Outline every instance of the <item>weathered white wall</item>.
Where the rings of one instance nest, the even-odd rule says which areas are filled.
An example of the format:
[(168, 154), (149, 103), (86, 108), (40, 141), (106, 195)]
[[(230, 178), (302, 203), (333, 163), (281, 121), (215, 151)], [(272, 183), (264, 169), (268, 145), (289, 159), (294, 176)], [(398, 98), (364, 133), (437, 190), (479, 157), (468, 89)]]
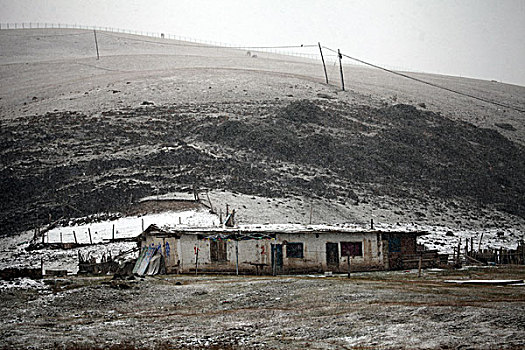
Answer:
[[(382, 241), (378, 241), (377, 233), (319, 233), (317, 238), (315, 232), (298, 234), (288, 233), (277, 234), (276, 239), (247, 240), (238, 242), (238, 261), (240, 273), (255, 272), (256, 268), (254, 264), (261, 264), (261, 271), (271, 274), (271, 244), (278, 244), (299, 242), (303, 243), (303, 258), (287, 258), (286, 245), (283, 245), (283, 273), (290, 272), (310, 272), (333, 270), (343, 272), (347, 272), (347, 257), (341, 257), (340, 242), (358, 242), (362, 243), (363, 256), (351, 257), (352, 270), (382, 269), (384, 265)], [(198, 269), (202, 272), (236, 272), (236, 242), (232, 240), (226, 240), (227, 257), (229, 261), (223, 262), (211, 262), (210, 257), (210, 240), (197, 240), (197, 235), (191, 234), (185, 234), (176, 242), (170, 242), (170, 246), (175, 246), (178, 242), (177, 259), (171, 257), (175, 263), (180, 259), (180, 272), (195, 272), (195, 250), (199, 248)], [(326, 262), (326, 242), (338, 243), (339, 261), (339, 268), (329, 267)], [(176, 250), (171, 250), (173, 255)]]
[[(198, 266), (199, 271), (229, 271), (234, 272), (236, 269), (236, 242), (232, 240), (227, 240), (226, 245), (228, 262), (212, 262), (210, 258), (210, 241), (206, 240), (197, 240), (197, 235), (183, 235), (180, 240), (180, 247), (179, 254), (181, 261), (181, 266), (182, 272), (188, 272), (195, 271), (195, 249), (199, 247)], [(264, 239), (258, 240), (247, 240), (238, 242), (238, 257), (239, 271), (244, 272), (255, 272), (256, 270), (254, 263), (261, 264), (267, 264), (266, 269), (270, 270), (271, 262), (271, 248), (270, 244), (271, 240)]]
[(286, 252), (286, 245), (283, 246), (283, 272), (289, 271), (306, 269), (309, 267), (315, 270), (322, 271), (333, 270), (332, 266), (329, 268), (326, 261), (326, 243), (338, 243), (339, 267), (336, 271), (347, 271), (347, 257), (341, 257), (341, 242), (358, 242), (362, 243), (362, 248), (363, 256), (352, 257), (350, 262), (353, 269), (373, 269), (382, 268), (383, 264), (382, 249), (382, 243), (378, 241), (376, 233), (359, 232), (355, 233), (318, 233), (318, 238), (314, 232), (306, 234), (277, 234), (277, 243), (281, 244), (285, 241), (291, 243), (302, 242), (304, 246), (304, 258), (288, 258)]
[(146, 236), (145, 240), (142, 247), (146, 246), (150, 247), (151, 246), (157, 247), (160, 243), (161, 247), (160, 250), (165, 260), (166, 268), (167, 273), (177, 273), (177, 266), (179, 258), (178, 249), (178, 240), (174, 237), (166, 237)]

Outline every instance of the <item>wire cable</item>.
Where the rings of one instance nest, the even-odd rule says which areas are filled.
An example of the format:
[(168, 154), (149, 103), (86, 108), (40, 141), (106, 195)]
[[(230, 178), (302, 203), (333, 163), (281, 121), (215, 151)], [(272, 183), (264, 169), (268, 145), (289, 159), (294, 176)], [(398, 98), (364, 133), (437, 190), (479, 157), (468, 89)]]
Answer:
[(35, 37), (37, 38), (54, 37), (73, 36), (87, 35), (91, 35), (93, 33), (91, 32), (83, 32), (81, 33), (72, 33), (64, 34), (44, 35), (35, 35), (15, 34), (11, 34), (8, 36), (13, 37), (18, 37), (31, 38)]
[[(393, 74), (419, 82), (430, 86), (451, 92), (460, 95), (481, 101), (487, 103), (510, 109), (523, 113), (525, 112), (525, 109), (509, 105), (466, 93), (446, 87), (433, 83), (398, 72), (382, 67), (373, 64), (341, 53), (341, 56), (345, 57), (358, 62), (387, 72)], [(337, 51), (324, 46), (322, 47), (337, 54)]]
[(249, 49), (280, 49), (299, 48), (307, 48), (318, 47), (318, 45), (291, 45), (289, 46), (229, 46), (229, 48)]
[[(125, 40), (129, 40), (141, 42), (151, 43), (161, 45), (173, 46), (188, 47), (199, 47), (203, 46), (213, 48), (219, 47), (223, 48), (234, 49), (278, 49), (301, 48), (307, 48), (316, 47), (319, 45), (301, 45), (279, 46), (223, 46), (205, 43), (196, 42), (192, 44), (183, 44), (164, 42), (134, 38), (130, 38), (126, 37)], [(119, 38), (123, 38), (123, 36), (115, 35), (102, 31), (99, 34)], [(163, 39), (166, 40), (179, 40), (177, 39)]]

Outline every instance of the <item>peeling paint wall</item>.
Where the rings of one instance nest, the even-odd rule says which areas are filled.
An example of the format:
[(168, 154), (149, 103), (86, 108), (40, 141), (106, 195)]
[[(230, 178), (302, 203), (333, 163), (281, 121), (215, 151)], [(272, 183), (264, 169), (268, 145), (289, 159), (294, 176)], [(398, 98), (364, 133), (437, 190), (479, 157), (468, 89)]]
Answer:
[[(381, 243), (378, 245), (376, 234), (366, 232), (358, 233), (311, 233), (303, 234), (277, 234), (277, 243), (292, 242), (304, 242), (304, 258), (287, 258), (286, 244), (283, 244), (283, 272), (321, 272), (325, 271), (342, 272), (348, 272), (348, 257), (342, 255), (341, 242), (353, 242), (362, 244), (362, 256), (358, 256), (350, 257), (350, 263), (352, 271), (383, 269), (383, 260), (382, 256)], [(335, 243), (338, 247), (339, 264), (329, 266), (327, 262), (327, 243)]]
[[(212, 254), (212, 249), (217, 249), (218, 244), (206, 239), (199, 239), (197, 234), (182, 234), (181, 238), (148, 236), (143, 243), (147, 245), (161, 245), (161, 251), (165, 259), (168, 273), (194, 273), (196, 268), (200, 272), (226, 272), (235, 273), (238, 268), (239, 273), (260, 273), (269, 274), (273, 273), (272, 260), (272, 246), (279, 244), (282, 248), (282, 266), (277, 267), (277, 273), (301, 273), (330, 271), (337, 272), (348, 272), (348, 257), (342, 255), (341, 242), (352, 242), (361, 246), (362, 255), (350, 257), (351, 270), (356, 271), (385, 269), (383, 242), (378, 240), (379, 235), (371, 232), (343, 233), (338, 232), (330, 233), (307, 232), (309, 233), (277, 233), (274, 239), (253, 239), (236, 241), (231, 239), (226, 239), (220, 244), (226, 248), (226, 260), (217, 261), (217, 253)], [(329, 265), (327, 261), (327, 243), (337, 250), (337, 263)], [(302, 252), (297, 251), (298, 246), (302, 246)], [(296, 252), (291, 254), (292, 244)]]
[[(265, 273), (269, 273), (271, 266), (271, 241), (267, 239), (253, 240), (242, 240), (238, 242), (231, 240), (226, 240), (226, 249), (227, 261), (212, 261), (211, 256), (211, 241), (207, 240), (199, 240), (196, 235), (183, 235), (180, 240), (181, 246), (181, 271), (186, 273), (195, 272), (195, 264), (198, 250), (198, 272), (236, 272), (237, 261), (240, 273), (256, 273), (258, 268)], [(238, 244), (238, 260), (237, 260), (236, 247)]]

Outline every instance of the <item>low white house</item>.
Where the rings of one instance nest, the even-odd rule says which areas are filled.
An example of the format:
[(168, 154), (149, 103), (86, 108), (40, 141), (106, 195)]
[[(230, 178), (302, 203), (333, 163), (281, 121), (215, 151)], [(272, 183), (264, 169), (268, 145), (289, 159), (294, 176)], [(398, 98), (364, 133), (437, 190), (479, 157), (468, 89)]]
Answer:
[[(139, 242), (142, 252), (134, 271), (140, 274), (165, 272), (170, 273), (210, 273), (277, 274), (327, 272), (367, 271), (416, 267), (423, 252), (417, 251), (416, 237), (426, 233), (421, 231), (383, 231), (353, 227), (317, 225), (247, 225), (235, 227), (220, 227), (198, 228), (181, 227), (159, 228), (151, 224), (139, 237)], [(436, 261), (437, 252), (425, 252), (424, 266)], [(150, 261), (157, 262), (150, 267)]]

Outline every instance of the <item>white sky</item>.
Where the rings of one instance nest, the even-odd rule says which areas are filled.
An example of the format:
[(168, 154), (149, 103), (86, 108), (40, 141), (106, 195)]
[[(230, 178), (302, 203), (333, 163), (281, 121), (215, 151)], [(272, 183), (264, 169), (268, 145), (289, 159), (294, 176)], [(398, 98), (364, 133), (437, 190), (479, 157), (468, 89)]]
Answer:
[(525, 0), (286, 0), (76, 0), (0, 0), (0, 23), (40, 22), (102, 26), (174, 34), (206, 40), (253, 46), (268, 46), (321, 43), (327, 47), (340, 48), (343, 53), (375, 63), (418, 71), (496, 80), (525, 86)]

